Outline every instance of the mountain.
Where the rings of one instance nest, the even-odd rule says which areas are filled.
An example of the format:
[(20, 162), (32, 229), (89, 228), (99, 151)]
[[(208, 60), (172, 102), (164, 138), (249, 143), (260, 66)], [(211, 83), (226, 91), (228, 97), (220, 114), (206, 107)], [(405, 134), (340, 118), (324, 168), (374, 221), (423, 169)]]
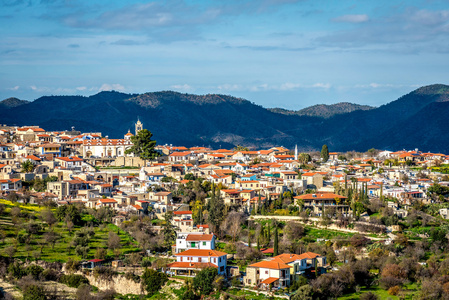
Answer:
[(297, 111), (283, 109), (281, 108), (270, 108), (269, 110), (273, 112), (288, 115), (308, 116), (325, 118), (329, 118), (335, 115), (348, 113), (359, 110), (369, 110), (375, 108), (371, 106), (355, 104), (347, 102), (342, 102), (338, 103), (329, 105), (323, 104), (314, 105)]
[(17, 107), (25, 104), (29, 103), (29, 101), (23, 100), (21, 100), (17, 98), (11, 97), (12, 98), (8, 98), (2, 101), (0, 101), (0, 107), (1, 109)]
[(45, 96), (17, 107), (8, 107), (0, 110), (0, 123), (11, 125), (38, 125), (48, 130), (69, 130), (72, 126), (83, 132), (99, 131), (112, 138), (121, 138), (129, 129), (133, 130), (137, 117), (141, 120), (146, 128), (153, 132), (158, 144), (169, 144), (191, 146), (232, 147), (238, 144), (260, 148), (275, 146), (283, 146), (293, 148), (295, 144), (303, 151), (320, 149), (323, 144), (328, 144), (331, 151), (345, 151), (350, 150), (365, 151), (370, 148), (388, 149), (419, 148), (425, 151), (449, 153), (449, 117), (449, 86), (437, 84), (420, 88), (394, 101), (377, 108), (372, 108), (350, 104), (341, 104), (315, 107), (304, 109), (310, 113), (287, 112), (264, 108), (244, 99), (215, 94), (203, 95), (184, 94), (170, 91), (154, 92), (142, 94), (129, 94), (114, 92), (102, 92), (88, 97), (80, 96)]

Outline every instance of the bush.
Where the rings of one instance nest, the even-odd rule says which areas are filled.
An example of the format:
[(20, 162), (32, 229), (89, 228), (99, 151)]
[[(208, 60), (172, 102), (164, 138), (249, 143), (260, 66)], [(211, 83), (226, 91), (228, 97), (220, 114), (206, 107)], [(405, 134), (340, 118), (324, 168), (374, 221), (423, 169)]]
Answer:
[(394, 286), (388, 289), (388, 294), (391, 295), (395, 296), (399, 293), (400, 289), (400, 287), (398, 286)]
[(117, 274), (117, 272), (107, 267), (101, 266), (99, 267), (95, 267), (93, 271), (93, 274), (96, 279), (98, 279), (108, 281), (112, 281), (113, 277), (113, 276)]
[(141, 280), (140, 276), (139, 276), (132, 272), (128, 272), (126, 273), (125, 274), (125, 278), (128, 280), (132, 280), (137, 283), (139, 283)]
[(29, 285), (24, 289), (23, 294), (23, 300), (46, 300), (47, 298), (45, 294), (45, 292), (42, 286), (35, 285), (33, 284), (34, 285)]
[(156, 271), (152, 269), (148, 269), (146, 268), (141, 278), (142, 282), (141, 283), (144, 288), (150, 296), (160, 290), (160, 289), (165, 283), (168, 279), (167, 275), (163, 273)]
[(41, 274), (40, 273), (40, 277), (42, 280), (49, 281), (57, 281), (59, 277), (59, 272), (53, 269), (49, 269), (51, 268), (43, 270)]
[(26, 275), (26, 271), (19, 262), (13, 262), (15, 263), (10, 264), (8, 268), (8, 273), (14, 278), (19, 279)]
[(73, 274), (71, 275), (62, 275), (59, 281), (69, 286), (70, 287), (78, 288), (81, 284), (89, 284), (89, 280), (85, 277), (86, 276)]
[(79, 261), (74, 260), (70, 259), (66, 262), (65, 269), (69, 272), (75, 272), (80, 269), (80, 265)]
[(36, 280), (38, 280), (40, 275), (43, 271), (44, 269), (38, 265), (32, 264), (26, 268), (26, 273), (29, 275), (34, 276), (32, 277)]

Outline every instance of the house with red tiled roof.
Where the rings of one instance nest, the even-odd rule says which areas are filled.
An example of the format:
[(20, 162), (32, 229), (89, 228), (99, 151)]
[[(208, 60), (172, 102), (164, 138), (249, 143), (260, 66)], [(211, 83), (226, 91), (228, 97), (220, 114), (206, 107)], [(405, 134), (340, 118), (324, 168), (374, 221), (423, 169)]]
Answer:
[(117, 208), (118, 206), (118, 202), (114, 199), (107, 198), (103, 199), (104, 198), (100, 199), (99, 199), (97, 203), (97, 208), (105, 207), (109, 207), (113, 209)]
[(304, 206), (303, 205), (304, 209), (310, 209), (312, 213), (316, 216), (320, 216), (324, 213), (332, 214), (331, 218), (339, 213), (343, 214), (344, 216), (348, 216), (352, 215), (352, 211), (349, 205), (346, 201), (347, 197), (331, 193), (322, 192), (318, 192), (314, 194), (307, 194), (293, 197), (295, 200), (303, 202)]
[(244, 285), (250, 286), (254, 286), (259, 287), (263, 289), (267, 289), (272, 286), (273, 287), (286, 287), (290, 286), (290, 265), (280, 261), (271, 260), (267, 261), (265, 260), (247, 266), (246, 274), (243, 278)]
[(203, 232), (178, 232), (176, 240), (176, 254), (190, 249), (200, 249), (215, 250), (215, 244), (216, 238), (214, 234), (207, 234)]
[(192, 211), (174, 211), (173, 214), (172, 224), (177, 227), (178, 227), (181, 232), (189, 232), (193, 231), (193, 224)]
[(210, 267), (217, 268), (218, 275), (226, 275), (227, 259), (227, 253), (215, 250), (199, 249), (191, 249), (175, 254), (176, 258), (176, 262), (171, 263), (167, 265), (167, 268), (176, 275), (189, 276), (193, 276), (200, 271), (205, 268)]
[(82, 164), (84, 161), (83, 159), (75, 156), (71, 157), (59, 157), (55, 158), (55, 162), (59, 164), (61, 166), (67, 169), (76, 170), (81, 170)]

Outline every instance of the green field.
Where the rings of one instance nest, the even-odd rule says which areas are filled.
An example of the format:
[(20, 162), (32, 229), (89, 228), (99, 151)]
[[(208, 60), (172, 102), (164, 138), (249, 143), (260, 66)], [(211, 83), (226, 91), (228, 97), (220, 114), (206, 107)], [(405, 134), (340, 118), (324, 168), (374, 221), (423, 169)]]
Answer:
[(351, 293), (338, 298), (342, 300), (354, 300), (359, 299), (361, 294), (370, 292), (377, 295), (381, 300), (385, 300), (389, 299), (393, 300), (404, 299), (415, 299), (418, 293), (416, 284), (410, 284), (404, 286), (401, 292), (396, 296), (388, 294), (388, 291), (384, 290), (379, 287), (370, 287), (372, 288), (361, 287), (360, 292)]
[[(39, 253), (40, 259), (48, 261), (56, 261), (65, 262), (70, 258), (78, 260), (82, 258), (75, 254), (74, 247), (69, 246), (76, 232), (81, 230), (82, 226), (74, 226), (72, 233), (68, 232), (65, 222), (58, 222), (53, 225), (52, 229), (59, 237), (53, 248), (45, 242), (43, 233), (49, 230), (49, 226), (40, 220), (40, 213), (46, 208), (30, 204), (26, 205), (11, 202), (6, 200), (0, 199), (0, 203), (4, 204), (6, 208), (4, 212), (0, 217), (0, 230), (5, 238), (0, 244), (0, 253), (6, 256), (5, 249), (13, 245), (16, 251), (13, 257), (21, 259), (30, 258)], [(118, 234), (121, 240), (121, 254), (140, 251), (136, 242), (132, 239), (130, 235), (111, 223), (98, 226), (93, 226), (94, 234), (90, 239), (89, 245), (90, 249), (86, 259), (93, 259), (97, 248), (103, 248), (107, 249), (106, 243), (107, 243), (109, 231), (112, 231)], [(29, 242), (21, 242), (19, 237), (27, 234), (24, 225), (31, 220), (41, 228), (35, 234), (31, 234)], [(20, 207), (23, 215), (16, 221), (16, 225), (12, 222), (11, 209), (16, 206)], [(93, 221), (93, 217), (89, 215), (83, 215), (83, 221)], [(107, 257), (113, 257), (112, 250), (108, 250)]]

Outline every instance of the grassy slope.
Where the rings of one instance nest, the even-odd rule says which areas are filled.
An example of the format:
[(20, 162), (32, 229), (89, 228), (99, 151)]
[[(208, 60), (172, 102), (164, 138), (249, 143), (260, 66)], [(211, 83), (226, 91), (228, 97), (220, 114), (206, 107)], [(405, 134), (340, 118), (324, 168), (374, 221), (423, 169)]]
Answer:
[[(66, 225), (62, 222), (58, 222), (53, 225), (53, 229), (60, 237), (56, 243), (53, 250), (50, 245), (44, 247), (40, 258), (47, 261), (56, 261), (65, 262), (70, 258), (80, 260), (81, 258), (74, 253), (73, 246), (69, 253), (68, 247), (73, 237), (75, 232), (80, 230), (81, 226), (75, 226), (71, 235), (67, 230)], [(0, 229), (6, 233), (6, 237), (3, 243), (0, 243), (0, 253), (5, 255), (4, 248), (14, 245), (16, 230), (11, 220), (10, 212), (12, 207), (18, 206), (29, 215), (35, 214), (38, 218), (34, 222), (43, 224), (45, 230), (48, 230), (48, 225), (39, 220), (40, 212), (46, 208), (30, 204), (26, 205), (20, 204), (15, 204), (6, 200), (0, 199), (0, 203), (5, 204), (7, 207), (4, 214), (0, 216)], [(88, 255), (88, 259), (93, 259), (97, 248), (106, 248), (109, 230), (117, 233), (118, 227), (112, 224), (108, 224), (102, 231), (99, 227), (94, 227), (95, 234), (89, 243), (90, 250)], [(43, 241), (43, 235), (33, 235), (33, 239), (28, 250), (24, 244), (16, 244), (17, 251), (13, 257), (22, 259), (32, 257), (32, 253), (40, 250), (39, 241)], [(136, 252), (140, 250), (137, 246), (136, 242), (132, 240), (128, 234), (121, 230), (118, 233), (121, 239), (121, 249), (122, 253)], [(18, 226), (28, 221), (28, 218), (21, 218)], [(18, 234), (25, 233), (25, 229), (20, 229)], [(108, 249), (108, 256), (112, 256), (112, 251)], [(88, 219), (91, 216), (84, 216), (84, 220)]]

